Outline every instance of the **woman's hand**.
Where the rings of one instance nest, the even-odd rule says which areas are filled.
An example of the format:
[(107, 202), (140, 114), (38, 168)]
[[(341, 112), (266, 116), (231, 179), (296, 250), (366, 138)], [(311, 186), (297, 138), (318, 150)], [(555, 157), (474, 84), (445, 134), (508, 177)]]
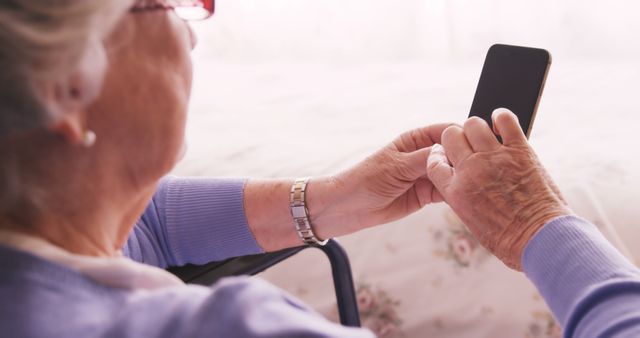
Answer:
[(393, 142), (348, 170), (333, 176), (314, 178), (310, 181), (308, 191), (308, 204), (312, 223), (318, 237), (323, 238), (333, 237), (353, 232), (371, 226), (386, 223), (403, 217), (430, 203), (442, 201), (442, 197), (427, 177), (426, 163), (432, 145), (440, 142), (441, 134), (450, 124), (439, 124), (406, 132), (397, 138)]
[(431, 150), (427, 165), (428, 176), (444, 198), (479, 241), (479, 242), (511, 268), (521, 270), (521, 256), (526, 245), (539, 229), (554, 218), (571, 213), (556, 186), (538, 160), (520, 127), (516, 116), (507, 109), (494, 111), (492, 118), (496, 133), (502, 137), (504, 144), (500, 144), (485, 121), (476, 117), (468, 119), (463, 127), (453, 126), (446, 129), (442, 136), (442, 146), (434, 146)]

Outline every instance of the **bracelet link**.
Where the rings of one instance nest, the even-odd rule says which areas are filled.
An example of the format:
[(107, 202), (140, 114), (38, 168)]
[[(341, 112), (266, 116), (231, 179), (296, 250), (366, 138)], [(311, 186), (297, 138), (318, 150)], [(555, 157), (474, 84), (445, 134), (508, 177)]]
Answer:
[(307, 214), (306, 207), (303, 205), (292, 205), (291, 208), (291, 212), (294, 219), (295, 220), (306, 217), (308, 213)]
[(309, 179), (310, 178), (299, 178), (294, 181), (291, 189), (290, 200), (291, 214), (293, 218), (296, 231), (301, 240), (306, 244), (311, 245), (324, 245), (329, 241), (327, 240), (320, 241), (314, 234), (311, 223), (309, 219), (309, 213), (306, 204), (306, 189)]

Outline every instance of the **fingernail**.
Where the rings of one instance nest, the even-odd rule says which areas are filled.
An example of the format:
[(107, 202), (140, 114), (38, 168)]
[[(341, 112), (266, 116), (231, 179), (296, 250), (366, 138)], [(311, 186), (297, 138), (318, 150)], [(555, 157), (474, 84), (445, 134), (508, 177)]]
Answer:
[(492, 113), (492, 117), (497, 115), (498, 114), (505, 112), (512, 112), (509, 109), (501, 107), (502, 108), (496, 108)]
[(440, 156), (438, 155), (433, 155), (436, 153), (442, 152), (442, 147), (441, 145), (436, 143), (437, 144), (433, 144), (431, 147), (430, 155), (427, 157), (427, 161), (426, 162), (427, 166), (433, 161), (434, 161), (437, 156)]

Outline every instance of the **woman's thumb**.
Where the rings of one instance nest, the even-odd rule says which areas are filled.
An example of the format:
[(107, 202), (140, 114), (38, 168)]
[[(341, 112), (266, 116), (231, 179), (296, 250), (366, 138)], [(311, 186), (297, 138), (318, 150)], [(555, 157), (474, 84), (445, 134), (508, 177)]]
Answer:
[(436, 188), (444, 195), (447, 187), (452, 179), (454, 174), (454, 170), (451, 166), (446, 155), (445, 149), (440, 144), (434, 144), (431, 149), (426, 165), (427, 169), (427, 175)]

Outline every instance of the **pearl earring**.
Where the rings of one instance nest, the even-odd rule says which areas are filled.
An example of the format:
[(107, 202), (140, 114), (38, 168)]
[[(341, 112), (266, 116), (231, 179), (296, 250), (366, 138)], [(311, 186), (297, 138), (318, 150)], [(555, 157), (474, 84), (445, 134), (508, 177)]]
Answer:
[(97, 135), (91, 130), (87, 130), (84, 135), (83, 141), (82, 143), (84, 147), (89, 148), (93, 146), (95, 143)]

